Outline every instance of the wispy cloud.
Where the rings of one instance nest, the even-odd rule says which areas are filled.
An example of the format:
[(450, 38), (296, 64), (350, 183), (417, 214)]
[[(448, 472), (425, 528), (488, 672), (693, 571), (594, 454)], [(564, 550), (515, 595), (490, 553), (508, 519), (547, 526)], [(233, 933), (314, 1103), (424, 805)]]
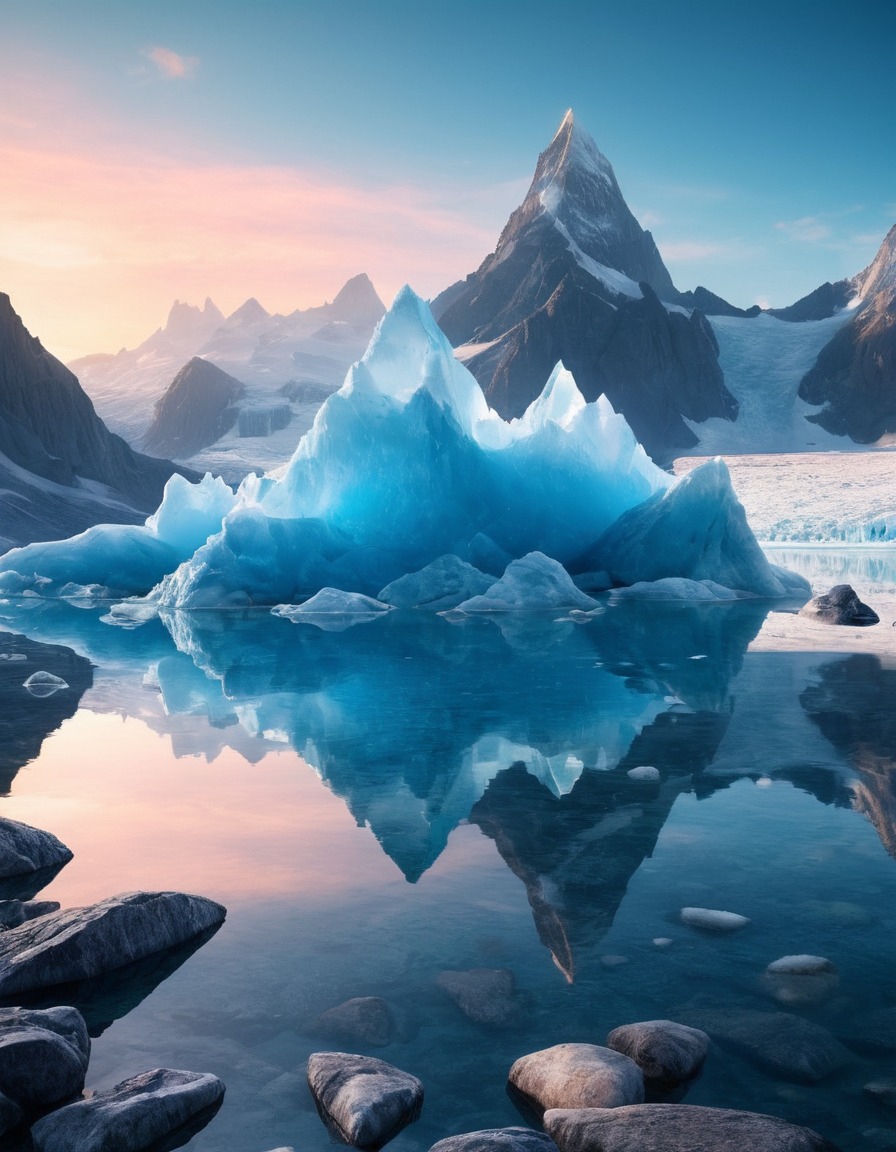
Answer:
[(142, 49), (142, 55), (153, 63), (161, 75), (171, 79), (179, 79), (189, 77), (195, 73), (199, 65), (199, 59), (194, 56), (184, 56), (166, 47), (160, 46)]
[(649, 229), (657, 227), (663, 223), (663, 217), (657, 212), (651, 209), (646, 209), (648, 210), (636, 212), (636, 216), (639, 222), (644, 229)]
[(775, 225), (776, 230), (783, 232), (790, 238), (799, 242), (814, 245), (829, 241), (833, 234), (832, 226), (818, 216), (805, 216), (795, 220), (787, 221), (778, 221)]
[(663, 241), (658, 245), (664, 259), (670, 262), (679, 264), (704, 262), (708, 263), (741, 261), (756, 255), (755, 248), (746, 244), (740, 237), (721, 240), (695, 240), (683, 237), (683, 239)]

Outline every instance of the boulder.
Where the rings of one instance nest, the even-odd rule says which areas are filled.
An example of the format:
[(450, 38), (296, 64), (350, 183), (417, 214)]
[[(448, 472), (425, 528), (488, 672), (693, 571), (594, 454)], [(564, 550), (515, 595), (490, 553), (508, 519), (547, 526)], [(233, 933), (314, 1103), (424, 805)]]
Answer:
[(887, 1055), (896, 1054), (896, 1007), (875, 1009), (857, 1016), (850, 1013), (848, 1020), (837, 1029), (838, 1037), (851, 1047), (862, 1053), (877, 1055)]
[(869, 626), (879, 623), (880, 618), (871, 608), (859, 600), (858, 596), (851, 586), (845, 584), (833, 587), (828, 593), (819, 595), (811, 600), (800, 609), (799, 615), (827, 624), (853, 626)]
[(327, 1039), (350, 1040), (374, 1046), (385, 1046), (394, 1039), (396, 1032), (396, 1021), (388, 1004), (381, 997), (356, 997), (323, 1012), (312, 1025), (313, 1034)]
[(545, 1113), (544, 1127), (562, 1152), (743, 1152), (747, 1149), (751, 1152), (840, 1152), (837, 1146), (811, 1130), (768, 1115), (742, 1111), (678, 1104), (642, 1104), (612, 1109), (553, 1110)]
[(139, 892), (114, 896), (89, 907), (68, 909), (38, 917), (0, 934), (0, 996), (8, 998), (40, 989), (91, 979), (109, 971), (179, 945), (222, 923), (226, 915), (224, 907), (206, 898), (174, 892), (149, 893)]
[(60, 867), (72, 859), (73, 853), (51, 833), (8, 819), (0, 819), (0, 878), (18, 877), (44, 869)]
[(512, 1065), (508, 1080), (510, 1088), (521, 1095), (526, 1103), (541, 1112), (554, 1108), (615, 1108), (623, 1105), (641, 1103), (644, 1098), (644, 1082), (641, 1070), (631, 1058), (612, 1049), (589, 1044), (565, 1043), (521, 1057)]
[(896, 1109), (896, 1079), (891, 1078), (879, 1078), (864, 1084), (864, 1092), (886, 1107)]
[(54, 1111), (37, 1122), (31, 1130), (32, 1141), (38, 1152), (138, 1152), (218, 1106), (224, 1094), (225, 1085), (212, 1074), (166, 1069), (154, 1069), (124, 1080), (112, 1088)]
[(85, 1021), (75, 1009), (70, 1007), (59, 1007), (43, 1010), (16, 1008), (0, 1009), (0, 1092), (25, 1109), (44, 1108), (83, 1091), (90, 1053), (90, 1042)]
[(768, 992), (781, 1003), (811, 1005), (823, 1003), (836, 993), (839, 987), (839, 978), (836, 967), (831, 961), (823, 957), (808, 955), (788, 955), (770, 963), (763, 975), (763, 983)]
[(641, 1069), (646, 1080), (672, 1084), (681, 1082), (693, 1076), (703, 1064), (709, 1049), (710, 1039), (706, 1032), (671, 1021), (662, 1019), (635, 1023), (617, 1028), (607, 1036), (607, 1046), (630, 1057)]
[(461, 971), (444, 971), (437, 978), (437, 986), (450, 997), (465, 1016), (477, 1023), (500, 1026), (512, 1024), (519, 1018), (521, 1009), (515, 993), (515, 978), (512, 972), (507, 968), (496, 969), (479, 968)]
[(726, 911), (694, 907), (685, 907), (681, 909), (680, 916), (682, 922), (691, 926), (714, 932), (731, 932), (747, 926), (751, 922), (748, 918), (739, 914)]
[(60, 904), (56, 901), (23, 901), (15, 899), (0, 900), (0, 928), (8, 928), (15, 927), (26, 921), (48, 913), (59, 910)]
[(338, 1052), (320, 1052), (310, 1055), (307, 1072), (309, 1085), (321, 1118), (329, 1130), (338, 1140), (363, 1149), (377, 1150), (420, 1116), (423, 1102), (423, 1085), (417, 1078), (381, 1060), (361, 1055)]
[(556, 1145), (546, 1134), (523, 1127), (507, 1127), (507, 1128), (483, 1130), (461, 1134), (441, 1140), (431, 1147), (430, 1152), (557, 1152)]
[(23, 1116), (22, 1109), (15, 1103), (0, 1092), (0, 1138), (17, 1125), (21, 1120)]

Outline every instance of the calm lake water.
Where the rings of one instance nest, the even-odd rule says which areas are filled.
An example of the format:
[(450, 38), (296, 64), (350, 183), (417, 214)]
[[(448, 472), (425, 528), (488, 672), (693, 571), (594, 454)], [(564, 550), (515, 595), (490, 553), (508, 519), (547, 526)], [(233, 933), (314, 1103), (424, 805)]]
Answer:
[[(72, 906), (130, 889), (179, 889), (212, 897), (229, 908), (224, 928), (171, 972), (159, 971), (83, 1006), (96, 1034), (87, 1087), (100, 1088), (155, 1065), (213, 1071), (228, 1085), (224, 1108), (188, 1147), (218, 1152), (330, 1147), (303, 1078), (308, 1054), (326, 1048), (369, 1052), (421, 1077), (427, 1093), (423, 1116), (388, 1147), (416, 1152), (448, 1134), (522, 1122), (505, 1091), (506, 1072), (517, 1056), (564, 1040), (602, 1043), (613, 1026), (663, 1016), (786, 1036), (794, 1021), (768, 1021), (778, 1011), (819, 1026), (844, 1066), (810, 1085), (769, 1063), (769, 1044), (718, 1043), (684, 1101), (769, 1112), (811, 1126), (849, 1150), (889, 1146), (895, 1115), (862, 1092), (869, 1080), (896, 1075), (896, 1030), (875, 1013), (896, 1007), (896, 665), (871, 655), (746, 651), (767, 610), (756, 604), (681, 606), (620, 604), (585, 626), (551, 616), (464, 622), (396, 613), (343, 631), (326, 631), (257, 612), (185, 614), (132, 631), (106, 626), (95, 608), (0, 605), (0, 654), (26, 656), (0, 665), (0, 814), (52, 830), (76, 855), (42, 895)], [(473, 1022), (436, 985), (441, 971), (511, 969), (518, 990), (502, 1027)], [(381, 996), (393, 1007), (396, 1035), (383, 1047), (320, 1039), (313, 1026), (320, 1012), (358, 996)], [(762, 977), (767, 963), (794, 952), (829, 957), (840, 979), (805, 1004), (805, 987), (770, 987)], [(678, 911), (688, 904), (743, 913), (752, 924), (729, 936), (683, 926)], [(62, 676), (71, 687), (45, 699), (28, 696), (21, 682), (39, 667)], [(896, 583), (892, 558), (874, 569), (874, 579)], [(631, 779), (630, 768), (656, 766), (659, 781)]]

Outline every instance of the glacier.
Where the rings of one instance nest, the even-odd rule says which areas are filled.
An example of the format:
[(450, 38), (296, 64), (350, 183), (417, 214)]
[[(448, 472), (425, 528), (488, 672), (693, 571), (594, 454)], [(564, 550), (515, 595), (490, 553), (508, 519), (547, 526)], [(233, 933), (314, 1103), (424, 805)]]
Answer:
[[(425, 302), (405, 286), (378, 326), (366, 353), (349, 371), (343, 387), (325, 402), (285, 468), (263, 476), (249, 475), (235, 492), (209, 475), (196, 485), (173, 476), (159, 510), (141, 526), (101, 525), (69, 540), (18, 548), (0, 559), (0, 592), (58, 596), (65, 585), (98, 586), (111, 597), (147, 597), (145, 607), (161, 610), (302, 604), (326, 588), (375, 598), (411, 573), (427, 584), (426, 567), (441, 560), (443, 578), (455, 559), (505, 589), (514, 582), (521, 558), (543, 553), (533, 569), (553, 565), (564, 577), (607, 572), (616, 586), (670, 577), (714, 581), (749, 597), (809, 597), (808, 583), (771, 567), (758, 547), (721, 460), (710, 461), (676, 481), (651, 462), (626, 422), (603, 396), (586, 403), (571, 374), (559, 363), (539, 396), (521, 417), (507, 422), (489, 408), (477, 381), (457, 359)], [(553, 593), (542, 603), (535, 596), (510, 596), (511, 609), (556, 608), (559, 602)], [(560, 600), (571, 606), (594, 603), (571, 586)], [(469, 609), (481, 610), (486, 589), (480, 580)], [(419, 600), (437, 603), (443, 596), (425, 594)], [(146, 618), (136, 604), (130, 620)]]

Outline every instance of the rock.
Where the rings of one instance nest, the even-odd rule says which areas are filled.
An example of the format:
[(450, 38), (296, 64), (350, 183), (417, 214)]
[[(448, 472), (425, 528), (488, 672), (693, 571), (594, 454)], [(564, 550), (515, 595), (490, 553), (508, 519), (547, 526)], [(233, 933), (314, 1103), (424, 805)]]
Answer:
[(659, 780), (660, 776), (659, 770), (653, 766), (641, 765), (628, 770), (627, 776), (633, 780), (646, 781), (655, 781)]
[(683, 907), (680, 916), (682, 922), (688, 925), (715, 932), (731, 932), (743, 928), (751, 922), (749, 918), (732, 912), (693, 907)]
[(896, 1078), (879, 1078), (864, 1085), (864, 1092), (871, 1096), (880, 1103), (890, 1108), (896, 1108)]
[(851, 1062), (852, 1056), (825, 1028), (789, 1013), (705, 1008), (677, 1013), (685, 1016), (687, 1024), (704, 1030), (715, 1041), (775, 1076), (799, 1083), (814, 1083)]
[(387, 1002), (379, 997), (358, 997), (353, 998), (322, 1013), (312, 1025), (313, 1034), (323, 1038), (339, 1040), (351, 1040), (375, 1046), (387, 1045), (395, 1038), (396, 1022)]
[(0, 934), (0, 996), (7, 997), (44, 988), (91, 979), (111, 970), (177, 946), (222, 923), (227, 913), (222, 906), (205, 898), (174, 892), (149, 893), (139, 892), (114, 896), (91, 906), (50, 913)]
[(611, 1108), (642, 1102), (644, 1098), (643, 1074), (636, 1063), (627, 1056), (608, 1048), (588, 1044), (566, 1043), (523, 1056), (513, 1064), (508, 1077), (509, 1085), (539, 1111), (555, 1108)]
[(870, 607), (861, 602), (851, 586), (844, 584), (833, 587), (828, 593), (819, 595), (811, 600), (800, 609), (799, 615), (825, 624), (852, 626), (869, 626), (879, 623), (880, 618)]
[(861, 1052), (877, 1055), (887, 1055), (896, 1053), (896, 1006), (871, 1011), (857, 1017), (850, 1015), (847, 1024), (837, 1029), (838, 1037), (847, 1044)]
[(44, 869), (60, 867), (73, 858), (73, 853), (51, 833), (9, 819), (0, 819), (0, 878), (18, 877)]
[(55, 901), (23, 901), (16, 899), (0, 900), (0, 927), (5, 928), (15, 927), (26, 921), (59, 909), (60, 903)]
[(509, 1127), (497, 1129), (481, 1130), (449, 1137), (438, 1142), (430, 1148), (430, 1152), (557, 1152), (555, 1143), (545, 1134), (523, 1127)]
[(747, 1149), (751, 1152), (840, 1152), (837, 1146), (811, 1130), (768, 1115), (742, 1111), (678, 1104), (642, 1104), (612, 1109), (554, 1110), (545, 1113), (545, 1128), (562, 1152), (743, 1152)]
[(849, 901), (832, 901), (810, 900), (803, 903), (797, 910), (797, 915), (802, 919), (838, 928), (851, 929), (870, 926), (876, 921), (873, 915), (865, 906)]
[(827, 958), (806, 954), (785, 956), (768, 964), (766, 971), (771, 974), (814, 975), (836, 973), (836, 966)]
[(14, 1102), (0, 1092), (0, 1138), (17, 1125), (21, 1120), (23, 1116), (21, 1108)]
[(444, 971), (437, 978), (437, 986), (452, 999), (465, 1016), (477, 1023), (502, 1026), (514, 1023), (521, 1015), (521, 1007), (516, 997), (514, 974), (507, 968), (496, 969), (478, 968), (462, 971)]
[(709, 1036), (703, 1031), (667, 1020), (653, 1020), (623, 1026), (611, 1031), (607, 1038), (607, 1046), (630, 1057), (641, 1069), (646, 1080), (674, 1084), (689, 1079), (700, 1069), (707, 1055), (710, 1043)]
[(308, 1062), (308, 1082), (320, 1115), (329, 1130), (341, 1141), (360, 1148), (377, 1150), (405, 1127), (419, 1118), (423, 1102), (423, 1085), (417, 1078), (379, 1059), (360, 1055), (337, 1052), (319, 1052), (311, 1055)]
[(38, 1152), (138, 1152), (220, 1104), (226, 1086), (212, 1074), (166, 1069), (155, 1069), (124, 1080), (112, 1088), (54, 1111), (37, 1122), (32, 1128), (31, 1137)]
[(809, 955), (793, 955), (783, 957), (769, 964), (763, 976), (764, 986), (775, 999), (784, 1004), (820, 1004), (829, 999), (839, 988), (839, 978), (835, 964), (825, 958)]
[(89, 1060), (90, 1042), (85, 1021), (75, 1009), (70, 1007), (59, 1007), (43, 1010), (12, 1008), (0, 1009), (0, 1092), (23, 1108), (45, 1108), (82, 1091)]

